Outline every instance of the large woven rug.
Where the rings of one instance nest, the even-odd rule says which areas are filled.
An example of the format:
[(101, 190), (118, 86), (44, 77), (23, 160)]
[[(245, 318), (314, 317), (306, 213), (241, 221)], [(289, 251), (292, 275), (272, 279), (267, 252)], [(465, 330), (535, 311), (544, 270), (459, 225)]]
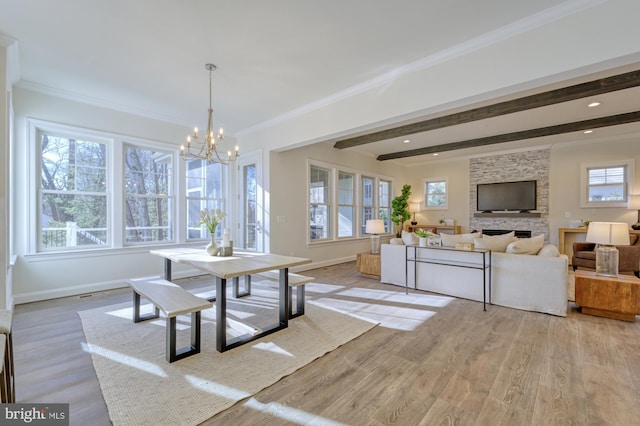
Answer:
[[(133, 324), (131, 302), (79, 312), (87, 343), (111, 420), (114, 425), (195, 425), (223, 410), (269, 386), (307, 364), (355, 338), (375, 326), (376, 322), (362, 319), (307, 302), (305, 315), (290, 321), (288, 328), (221, 354), (215, 350), (215, 307), (202, 312), (202, 352), (170, 364), (165, 360), (165, 318)], [(273, 318), (277, 318), (276, 306), (265, 289), (263, 296), (255, 287), (251, 297), (237, 300), (228, 307), (231, 318), (228, 336), (244, 333), (247, 320), (254, 316), (256, 310), (274, 311)], [(178, 346), (185, 346), (189, 340), (189, 315), (178, 318), (183, 327), (178, 332)]]

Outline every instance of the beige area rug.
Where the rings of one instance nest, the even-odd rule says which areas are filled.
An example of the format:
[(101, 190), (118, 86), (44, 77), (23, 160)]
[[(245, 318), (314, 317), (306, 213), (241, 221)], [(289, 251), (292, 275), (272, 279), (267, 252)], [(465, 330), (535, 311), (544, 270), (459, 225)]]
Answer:
[[(377, 323), (318, 306), (308, 300), (305, 315), (291, 320), (288, 328), (223, 353), (215, 351), (215, 307), (202, 312), (202, 353), (169, 364), (165, 358), (165, 318), (133, 324), (131, 303), (127, 303), (79, 312), (87, 342), (87, 349), (90, 353), (113, 425), (195, 425), (223, 410), (269, 386), (307, 364), (373, 328)], [(278, 315), (272, 300), (254, 287), (251, 297), (239, 299), (227, 306), (236, 321), (230, 321), (236, 330), (230, 329), (228, 336), (237, 335), (258, 306), (262, 310), (272, 310), (275, 319)], [(189, 316), (178, 317), (183, 326), (178, 332), (178, 346), (185, 346), (189, 340)], [(251, 307), (243, 310), (242, 305)]]

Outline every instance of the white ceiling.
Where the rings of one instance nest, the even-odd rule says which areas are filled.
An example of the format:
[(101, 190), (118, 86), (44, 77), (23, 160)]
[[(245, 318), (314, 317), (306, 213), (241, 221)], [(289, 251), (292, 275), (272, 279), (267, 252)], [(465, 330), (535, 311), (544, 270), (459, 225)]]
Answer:
[[(572, 7), (581, 8), (581, 0), (538, 0), (534, 1), (494, 0), (322, 0), (226, 0), (108, 0), (0, 0), (0, 33), (18, 41), (20, 74), (19, 86), (185, 125), (204, 125), (208, 103), (208, 73), (203, 66), (210, 61), (219, 67), (213, 75), (215, 122), (232, 135), (324, 99), (419, 60), (483, 36), (497, 29), (517, 26), (535, 16), (537, 20), (553, 20), (555, 14)], [(615, 94), (607, 94), (600, 111), (587, 111), (580, 101), (433, 131), (426, 135), (412, 137), (411, 149), (432, 144), (450, 142), (527, 128), (639, 109), (640, 97), (635, 89), (633, 97), (625, 96), (624, 106)], [(371, 155), (407, 149), (397, 139), (354, 148)], [(409, 165), (425, 159), (404, 159)]]

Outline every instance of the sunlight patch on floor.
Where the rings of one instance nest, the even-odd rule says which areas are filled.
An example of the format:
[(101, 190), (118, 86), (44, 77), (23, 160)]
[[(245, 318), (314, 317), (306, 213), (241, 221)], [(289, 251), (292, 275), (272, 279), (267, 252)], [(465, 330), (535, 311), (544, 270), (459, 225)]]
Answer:
[(413, 293), (407, 294), (394, 291), (359, 288), (350, 288), (338, 293), (339, 295), (367, 299), (378, 300), (382, 300), (391, 302), (413, 304), (422, 306), (443, 307), (456, 299), (452, 297), (424, 294), (419, 294)]
[(412, 330), (437, 313), (429, 310), (423, 310), (394, 306), (388, 306), (371, 303), (359, 302), (328, 298), (321, 298), (307, 301), (307, 303), (312, 303), (322, 307), (326, 307), (377, 322), (383, 327), (406, 331)]
[(155, 364), (146, 361), (104, 348), (104, 347), (82, 343), (82, 347), (85, 352), (101, 356), (124, 365), (135, 368), (160, 377), (167, 377), (163, 370)]
[(251, 398), (244, 404), (245, 406), (270, 415), (296, 424), (320, 426), (343, 426), (344, 424), (307, 412), (286, 406), (275, 402), (263, 403), (254, 398)]
[(281, 355), (289, 356), (290, 357), (294, 357), (294, 355), (277, 345), (272, 342), (262, 342), (256, 344), (252, 346), (253, 348)]
[(334, 292), (343, 289), (347, 286), (322, 283), (313, 282), (305, 285), (305, 292), (317, 293), (321, 293), (321, 294)]
[(184, 375), (185, 378), (194, 388), (199, 389), (210, 394), (218, 395), (231, 400), (243, 399), (251, 395), (250, 393), (215, 382), (211, 382), (196, 376), (190, 375)]

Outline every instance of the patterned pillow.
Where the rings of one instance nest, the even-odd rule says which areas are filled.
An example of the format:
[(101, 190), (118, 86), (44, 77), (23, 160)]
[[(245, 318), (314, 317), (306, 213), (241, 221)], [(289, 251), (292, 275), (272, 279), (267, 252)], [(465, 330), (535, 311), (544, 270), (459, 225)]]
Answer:
[(557, 247), (555, 245), (551, 244), (546, 244), (539, 250), (538, 255), (539, 256), (552, 257), (558, 257), (559, 255), (559, 251)]
[(402, 239), (405, 245), (417, 245), (418, 243), (418, 237), (413, 233), (402, 230)]

